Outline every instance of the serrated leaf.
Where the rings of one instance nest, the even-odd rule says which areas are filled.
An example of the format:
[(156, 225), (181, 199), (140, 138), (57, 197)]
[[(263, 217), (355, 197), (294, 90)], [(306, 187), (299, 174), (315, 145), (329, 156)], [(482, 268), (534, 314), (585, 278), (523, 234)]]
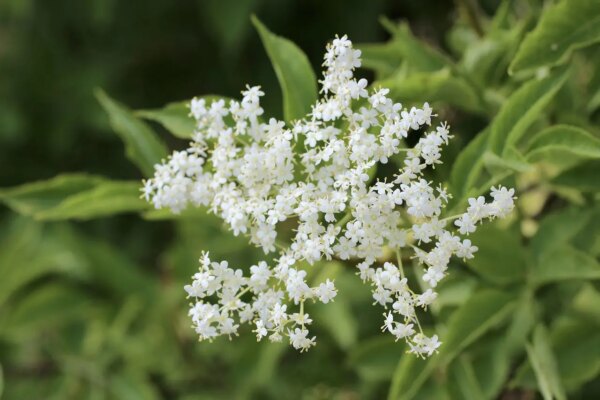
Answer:
[(558, 2), (546, 8), (534, 30), (526, 36), (518, 50), (509, 68), (509, 72), (513, 74), (521, 71), (560, 64), (566, 62), (574, 50), (600, 41), (600, 3), (596, 0), (569, 0)]
[(15, 187), (0, 189), (0, 200), (16, 212), (28, 216), (32, 216), (39, 212), (53, 208), (57, 206), (68, 197), (81, 193), (94, 188), (100, 183), (106, 181), (102, 177), (85, 174), (62, 174), (48, 180), (29, 183)]
[(583, 129), (577, 127), (565, 125), (557, 125), (552, 127), (545, 129), (535, 135), (530, 143), (526, 156), (528, 161), (536, 161), (545, 160), (552, 161), (553, 159), (571, 156), (575, 156), (583, 158), (600, 158), (600, 139), (593, 136)]
[(97, 185), (95, 188), (70, 196), (53, 208), (37, 212), (34, 217), (38, 220), (62, 220), (71, 219), (84, 220), (103, 217), (125, 212), (134, 212), (146, 210), (152, 207), (148, 203), (140, 198), (140, 183), (135, 181), (133, 182), (115, 182), (107, 181)]
[(0, 200), (19, 213), (40, 220), (90, 219), (120, 213), (146, 210), (150, 208), (147, 202), (140, 199), (140, 182), (110, 181), (101, 177), (82, 174), (60, 175), (49, 180), (25, 184), (17, 187), (0, 190)]
[(550, 346), (546, 331), (542, 325), (538, 325), (534, 331), (532, 344), (526, 346), (528, 357), (534, 369), (537, 379), (539, 388), (545, 400), (550, 400), (555, 399), (560, 400), (567, 399), (561, 384), (557, 369), (556, 361), (552, 350)]
[(561, 69), (556, 71), (548, 77), (541, 79), (533, 78), (518, 89), (509, 97), (493, 120), (490, 127), (490, 136), (488, 149), (497, 154), (503, 154), (504, 151), (511, 146), (516, 146), (531, 125), (540, 115), (566, 80), (569, 70)]
[(563, 245), (551, 248), (541, 255), (539, 261), (531, 271), (531, 278), (534, 283), (541, 285), (553, 282), (576, 279), (600, 279), (600, 263), (585, 253), (576, 249), (569, 245), (565, 244)]
[(282, 90), (284, 117), (287, 122), (305, 117), (311, 110), (311, 106), (317, 101), (317, 79), (308, 59), (301, 49), (289, 40), (271, 33), (256, 17), (252, 15), (251, 20), (259, 34), (276, 74)]
[(109, 116), (110, 123), (113, 129), (121, 138), (125, 144), (127, 157), (137, 166), (146, 177), (151, 177), (154, 172), (154, 165), (158, 163), (167, 156), (168, 150), (148, 125), (136, 117), (129, 109), (110, 98), (103, 90), (96, 90), (95, 95), (102, 106)]

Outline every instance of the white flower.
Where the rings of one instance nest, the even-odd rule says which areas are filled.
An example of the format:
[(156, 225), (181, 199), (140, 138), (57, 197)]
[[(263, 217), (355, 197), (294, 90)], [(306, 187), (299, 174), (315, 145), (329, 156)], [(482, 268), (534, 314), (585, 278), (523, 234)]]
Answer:
[(290, 344), (296, 349), (301, 351), (305, 351), (316, 344), (315, 337), (311, 338), (307, 338), (308, 330), (299, 328), (297, 328), (293, 331), (288, 331), (289, 338), (290, 340)]
[(415, 334), (415, 330), (413, 329), (413, 325), (412, 323), (406, 324), (398, 323), (395, 328), (394, 328), (390, 331), (396, 338), (396, 340), (403, 339), (409, 337), (410, 337)]
[(266, 262), (262, 261), (255, 265), (250, 268), (252, 274), (251, 275), (250, 282), (254, 287), (256, 289), (264, 288), (267, 284), (267, 282), (271, 275), (271, 271), (268, 267)]
[[(198, 272), (184, 289), (191, 301), (189, 316), (200, 340), (211, 340), (221, 335), (237, 335), (241, 324), (252, 324), (258, 340), (282, 341), (286, 335), (294, 348), (304, 351), (316, 344), (306, 327), (312, 322), (304, 308), (314, 301), (329, 303), (338, 292), (330, 279), (312, 288), (303, 265), (309, 264), (318, 268), (324, 260), (339, 259), (356, 261), (359, 278), (371, 287), (374, 301), (388, 309), (383, 328), (396, 338), (407, 340), (412, 351), (421, 356), (431, 355), (440, 345), (436, 335), (428, 339), (421, 331), (415, 308), (425, 308), (436, 300), (434, 289), (446, 275), (451, 257), (472, 258), (478, 247), (458, 236), (473, 233), (484, 219), (505, 217), (514, 207), (514, 190), (503, 187), (491, 188), (491, 203), (483, 196), (469, 199), (465, 214), (443, 218), (450, 195), (442, 186), (427, 179), (424, 171), (441, 163), (443, 149), (452, 137), (446, 122), (432, 127), (433, 111), (428, 103), (408, 108), (392, 100), (389, 88), (368, 89), (367, 79), (356, 79), (353, 72), (361, 65), (360, 54), (345, 35), (336, 38), (327, 46), (320, 92), (323, 96), (313, 104), (311, 113), (290, 125), (273, 118), (266, 118), (260, 102), (265, 93), (257, 86), (247, 86), (240, 101), (192, 99), (190, 113), (197, 126), (188, 149), (175, 152), (161, 164), (156, 165), (154, 177), (143, 182), (142, 195), (158, 209), (167, 207), (177, 214), (188, 207), (205, 207), (224, 221), (234, 235), (243, 235), (266, 253), (280, 252), (272, 264), (262, 261), (251, 267), (247, 275), (223, 262), (212, 262), (207, 254), (203, 254)], [(425, 270), (422, 279), (430, 287), (420, 294), (415, 293), (404, 274), (401, 260), (412, 256)], [(382, 180), (372, 178), (376, 165), (388, 163), (391, 159), (400, 161), (400, 170)], [(294, 234), (289, 245), (282, 245), (280, 235), (284, 221), (294, 221)], [(396, 262), (376, 262), (389, 253), (385, 249), (396, 251), (400, 257)], [(425, 132), (412, 140), (409, 148), (404, 139)]]
[(332, 282), (328, 278), (325, 283), (321, 283), (315, 291), (315, 294), (319, 299), (322, 303), (327, 303), (333, 300), (333, 299), (337, 294), (337, 290)]
[(255, 332), (257, 337), (257, 340), (260, 341), (263, 337), (267, 336), (268, 332), (262, 320), (257, 320), (255, 324), (256, 324), (256, 329), (252, 332)]
[(427, 289), (426, 291), (421, 294), (417, 296), (417, 302), (416, 302), (418, 306), (425, 307), (433, 303), (437, 297), (437, 293), (435, 292), (431, 289)]
[(491, 195), (494, 200), (491, 205), (491, 213), (495, 216), (500, 217), (504, 217), (513, 210), (514, 206), (514, 189), (508, 189), (502, 186), (497, 189), (493, 186), (491, 190)]
[(460, 218), (455, 221), (455, 225), (459, 228), (459, 232), (462, 234), (467, 234), (472, 233), (476, 231), (475, 221), (473, 221), (472, 217), (467, 213), (468, 214), (463, 214)]
[(471, 259), (474, 257), (474, 253), (478, 250), (478, 246), (473, 246), (470, 240), (468, 239), (463, 240), (458, 246), (456, 253), (457, 257), (459, 257), (465, 259)]

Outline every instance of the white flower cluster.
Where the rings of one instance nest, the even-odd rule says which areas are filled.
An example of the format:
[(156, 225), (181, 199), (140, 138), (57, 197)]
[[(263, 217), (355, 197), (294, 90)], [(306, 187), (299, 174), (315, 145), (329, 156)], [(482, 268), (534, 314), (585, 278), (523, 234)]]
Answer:
[[(254, 322), (256, 335), (259, 340), (267, 336), (271, 341), (280, 342), (286, 334), (293, 347), (302, 351), (307, 349), (315, 344), (315, 337), (309, 338), (306, 326), (312, 322), (308, 313), (304, 313), (303, 304), (306, 299), (317, 299), (324, 303), (331, 301), (337, 293), (333, 283), (329, 279), (314, 288), (309, 287), (305, 281), (306, 271), (302, 270), (289, 269), (282, 263), (273, 271), (268, 267), (266, 261), (250, 267), (250, 277), (244, 277), (242, 270), (229, 268), (227, 262), (212, 262), (206, 252), (202, 257), (200, 271), (194, 275), (192, 285), (186, 285), (185, 289), (189, 296), (197, 300), (188, 311), (200, 340), (210, 340), (220, 335), (228, 335), (237, 334), (239, 323)], [(301, 303), (299, 312), (287, 314), (287, 305), (282, 303), (287, 295), (295, 304)], [(213, 303), (203, 300), (215, 295), (219, 302)], [(243, 300), (244, 295), (251, 298), (249, 302)]]
[[(353, 70), (360, 66), (360, 53), (344, 35), (328, 45), (324, 63), (323, 96), (313, 107), (311, 115), (290, 125), (272, 118), (265, 123), (259, 98), (265, 94), (257, 87), (247, 87), (241, 102), (220, 100), (209, 103), (202, 99), (193, 99), (190, 112), (198, 123), (190, 148), (174, 154), (156, 169), (154, 178), (145, 182), (144, 194), (158, 208), (167, 207), (178, 213), (188, 206), (206, 206), (225, 221), (236, 235), (244, 234), (267, 253), (278, 251), (280, 256), (273, 267), (264, 262), (252, 267), (248, 278), (241, 271), (228, 268), (227, 263), (213, 263), (205, 256), (191, 286), (185, 288), (194, 301), (189, 312), (200, 339), (236, 334), (240, 323), (253, 322), (258, 339), (268, 336), (270, 340), (279, 341), (286, 335), (292, 346), (303, 351), (315, 344), (306, 327), (311, 321), (304, 309), (305, 300), (329, 302), (337, 295), (332, 281), (310, 288), (300, 263), (312, 264), (324, 259), (357, 260), (360, 278), (372, 285), (374, 300), (389, 310), (383, 328), (399, 339), (406, 339), (412, 352), (422, 356), (431, 355), (440, 345), (437, 336), (427, 337), (419, 325), (416, 308), (425, 308), (436, 299), (435, 287), (445, 275), (451, 255), (469, 259), (477, 249), (468, 239), (463, 240), (446, 225), (454, 220), (460, 234), (471, 234), (480, 220), (504, 216), (512, 210), (514, 190), (504, 188), (492, 189), (490, 204), (482, 197), (470, 199), (467, 213), (451, 217), (440, 218), (450, 194), (423, 177), (423, 170), (440, 162), (441, 149), (451, 137), (446, 123), (430, 130), (432, 110), (426, 102), (422, 108), (406, 108), (387, 97), (389, 89), (381, 88), (369, 91), (367, 80), (354, 78)], [(379, 262), (385, 248), (408, 249), (427, 268), (422, 278), (430, 287), (422, 293), (413, 293), (403, 272), (400, 255), (397, 264)], [(384, 180), (373, 180), (376, 165), (388, 163), (391, 157), (402, 165), (397, 174)], [(282, 221), (294, 224), (295, 235), (289, 246), (282, 246), (276, 241)], [(419, 130), (424, 132), (414, 147), (408, 147), (403, 139)], [(293, 313), (287, 307), (297, 307)]]

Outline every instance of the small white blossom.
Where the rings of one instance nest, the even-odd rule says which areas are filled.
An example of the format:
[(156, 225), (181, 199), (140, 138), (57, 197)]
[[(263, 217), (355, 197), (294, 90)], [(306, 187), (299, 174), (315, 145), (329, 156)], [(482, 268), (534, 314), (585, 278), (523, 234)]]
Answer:
[(332, 281), (331, 282), (328, 278), (325, 283), (321, 283), (315, 290), (315, 294), (318, 299), (323, 303), (327, 303), (333, 300), (333, 298), (337, 295), (337, 291)]

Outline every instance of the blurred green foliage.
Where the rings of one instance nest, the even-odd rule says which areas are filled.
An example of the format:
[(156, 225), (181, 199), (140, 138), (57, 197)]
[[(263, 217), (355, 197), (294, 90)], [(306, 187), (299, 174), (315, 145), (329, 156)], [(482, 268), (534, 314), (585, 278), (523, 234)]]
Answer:
[[(382, 399), (600, 398), (600, 178), (600, 3), (594, 0), (449, 2), (334, 1), (330, 2), (278, 0), (148, 2), (6, 0), (0, 4), (0, 200), (8, 207), (0, 211), (0, 393), (7, 399), (247, 399)], [(319, 346), (302, 356), (286, 347), (256, 342), (252, 335), (200, 344), (189, 326), (183, 286), (196, 269), (200, 250), (209, 248), (213, 257), (246, 267), (262, 257), (243, 240), (225, 231), (220, 221), (201, 210), (189, 210), (177, 217), (153, 210), (138, 198), (139, 179), (151, 173), (152, 164), (182, 143), (191, 130), (182, 101), (201, 94), (235, 97), (246, 82), (262, 85), (268, 93), (267, 113), (289, 117), (300, 114), (312, 90), (295, 87), (285, 63), (307, 59), (300, 56), (277, 58), (276, 51), (304, 52), (316, 71), (324, 43), (336, 33), (347, 33), (363, 51), (365, 71), (403, 103), (431, 101), (456, 135), (441, 167), (431, 172), (450, 185), (454, 208), (495, 183), (515, 185), (519, 203), (512, 220), (481, 228), (471, 240), (480, 248), (476, 258), (466, 263), (455, 261), (434, 308), (423, 319), (443, 337), (440, 354), (424, 362), (404, 353), (403, 345), (380, 333), (381, 316), (368, 291), (344, 264), (321, 264), (312, 279), (335, 278), (340, 293), (333, 304), (313, 307)], [(258, 34), (251, 25), (251, 12), (263, 21)], [(269, 30), (296, 43), (270, 39)], [(281, 63), (277, 77), (270, 63)], [(136, 111), (112, 99), (100, 87)]]

